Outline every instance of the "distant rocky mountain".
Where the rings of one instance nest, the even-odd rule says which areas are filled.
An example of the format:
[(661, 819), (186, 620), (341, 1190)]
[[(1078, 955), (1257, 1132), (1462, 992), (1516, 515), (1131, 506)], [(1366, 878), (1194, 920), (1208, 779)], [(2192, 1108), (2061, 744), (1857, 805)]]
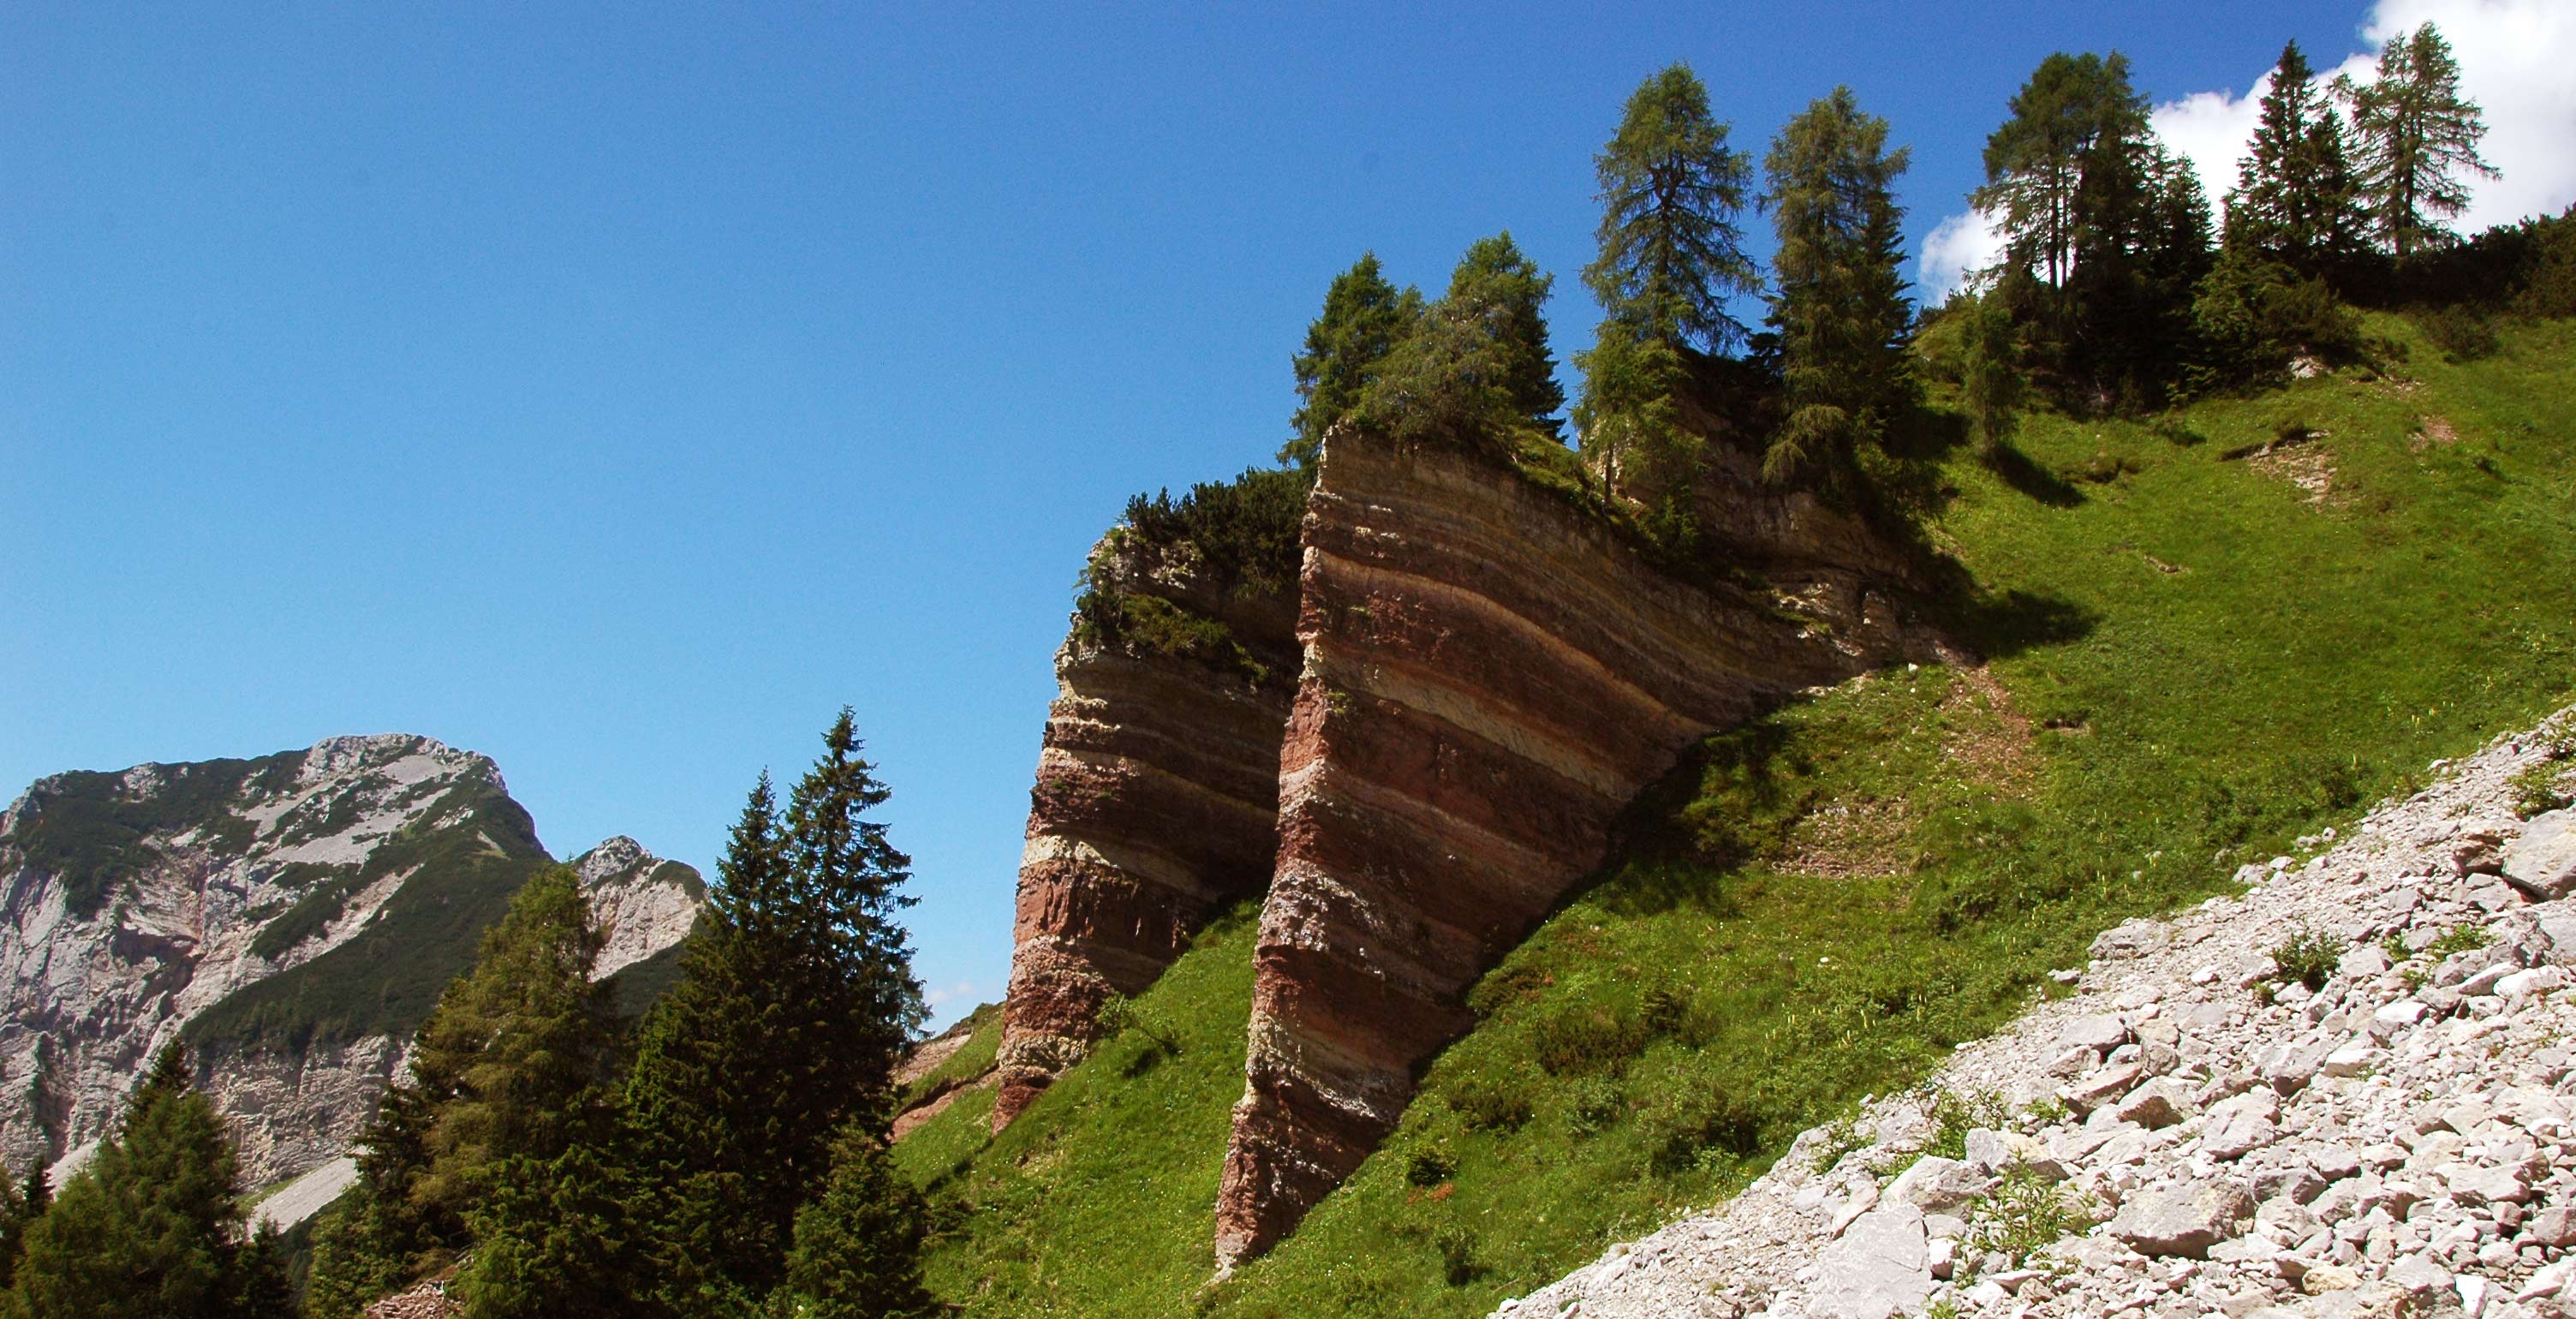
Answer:
[[(108, 1129), (154, 1053), (174, 1038), (188, 1042), (200, 1082), (234, 1124), (250, 1184), (276, 1184), (340, 1159), (402, 1061), (418, 1024), (522, 883), (553, 860), (491, 760), (420, 736), (343, 737), (268, 757), (59, 774), (36, 782), (0, 816), (0, 1151), (12, 1169), (83, 1155)], [(617, 977), (620, 1002), (633, 1003), (667, 982), (676, 949), (704, 897), (699, 874), (619, 836), (572, 861), (609, 936), (598, 974)]]

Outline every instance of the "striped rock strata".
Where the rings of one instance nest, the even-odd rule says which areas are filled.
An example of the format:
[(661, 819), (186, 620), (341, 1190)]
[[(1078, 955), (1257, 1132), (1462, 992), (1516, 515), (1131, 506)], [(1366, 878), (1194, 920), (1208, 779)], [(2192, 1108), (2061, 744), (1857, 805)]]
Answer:
[(1493, 463), (1441, 452), (1407, 452), (1337, 432), (1306, 514), (1298, 633), (1305, 659), (1280, 758), (1280, 850), (1261, 919), (1244, 1099), (1238, 1105), (1216, 1215), (1217, 1262), (1224, 1268), (1277, 1242), (1391, 1130), (1412, 1092), (1417, 1068), (1471, 1024), (1461, 994), (1603, 858), (1614, 816), (1700, 736), (1745, 720), (1787, 694), (1901, 657), (1909, 639), (1876, 581), (1869, 537), (1804, 497), (1763, 493), (1718, 463), (1703, 520), (1749, 577), (1747, 587), (1694, 586), (1657, 569), (1605, 522)]
[(1019, 879), (1013, 967), (997, 1064), (996, 1130), (1018, 1116), (1095, 1038), (1094, 1016), (1110, 992), (1136, 994), (1151, 985), (1211, 913), (1264, 891), (1277, 850), (1277, 758), (1297, 666), (1293, 600), (1281, 593), (1228, 589), (1181, 552), (1121, 542), (1116, 534), (1094, 555), (1114, 589), (1171, 603), (1191, 617), (1221, 621), (1251, 659), (1248, 667), (1099, 643), (1078, 626), (1057, 654), (1059, 689), (1045, 733)]

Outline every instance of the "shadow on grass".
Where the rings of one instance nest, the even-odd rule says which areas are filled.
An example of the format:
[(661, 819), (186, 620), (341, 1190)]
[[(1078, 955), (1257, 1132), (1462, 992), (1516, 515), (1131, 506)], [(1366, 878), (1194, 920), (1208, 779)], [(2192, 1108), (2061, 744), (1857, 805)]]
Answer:
[(2012, 489), (2047, 506), (2061, 508), (2075, 507), (2083, 503), (2085, 497), (2079, 489), (2037, 463), (2014, 446), (2004, 443), (1994, 447), (1984, 458), (1985, 464)]

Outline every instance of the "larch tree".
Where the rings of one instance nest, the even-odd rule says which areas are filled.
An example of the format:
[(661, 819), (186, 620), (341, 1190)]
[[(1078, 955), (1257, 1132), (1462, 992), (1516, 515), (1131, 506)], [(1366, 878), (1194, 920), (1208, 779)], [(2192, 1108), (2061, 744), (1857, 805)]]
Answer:
[(1677, 63), (1648, 78), (1628, 99), (1617, 133), (1594, 159), (1604, 215), (1597, 229), (1599, 255), (1583, 276), (1610, 319), (1673, 346), (1724, 352), (1742, 340), (1745, 328), (1729, 312), (1728, 297), (1759, 291), (1759, 272), (1744, 251), (1739, 218), (1749, 195), (1751, 164), (1745, 154), (1728, 147), (1729, 125), (1713, 118), (1706, 87), (1687, 65)]
[(442, 1268), (474, 1243), (470, 1220), (501, 1161), (512, 1158), (550, 1159), (569, 1145), (614, 1031), (604, 988), (590, 978), (605, 937), (590, 921), (588, 906), (571, 868), (556, 866), (536, 874), (515, 894), (504, 918), (484, 934), (475, 965), (449, 986), (418, 1032), (411, 1077), (391, 1088), (360, 1144), (360, 1178), (346, 1202), (317, 1230), (312, 1292), (316, 1319), (348, 1315), (387, 1291)]
[(1763, 474), (1773, 481), (1843, 469), (1861, 442), (1878, 434), (1911, 391), (1902, 347), (1911, 318), (1902, 275), (1901, 212), (1892, 185), (1908, 164), (1906, 149), (1888, 150), (1886, 120), (1861, 112), (1849, 87), (1839, 87), (1786, 124), (1766, 155), (1764, 204), (1773, 216), (1779, 240), (1769, 321), (1778, 334), (1788, 416), (1766, 451)]
[(2376, 79), (2366, 84), (2339, 76), (2335, 90), (2351, 107), (2361, 163), (2360, 180), (2377, 240), (2398, 261), (2457, 240), (2447, 222), (2466, 208), (2470, 177), (2500, 177), (2476, 150), (2485, 130), (2481, 107), (2460, 92), (2458, 64), (2436, 26), (2426, 22), (2411, 33), (2391, 37), (2380, 54)]
[(1422, 297), (1414, 288), (1399, 290), (1385, 279), (1378, 259), (1369, 252), (1331, 282), (1320, 315), (1309, 327), (1301, 350), (1292, 360), (1301, 405), (1292, 418), (1292, 435), (1279, 452), (1279, 461), (1294, 464), (1310, 472), (1320, 457), (1324, 434), (1353, 411), (1381, 365), (1421, 315)]

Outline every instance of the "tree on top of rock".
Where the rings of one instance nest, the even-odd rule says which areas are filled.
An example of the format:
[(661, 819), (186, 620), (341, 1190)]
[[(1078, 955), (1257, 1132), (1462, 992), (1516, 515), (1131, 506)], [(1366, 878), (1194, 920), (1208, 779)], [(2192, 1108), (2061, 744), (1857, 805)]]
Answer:
[(1727, 297), (1760, 289), (1758, 271), (1743, 249), (1738, 217), (1746, 203), (1751, 167), (1746, 155), (1727, 146), (1729, 125), (1713, 118), (1706, 88), (1687, 65), (1677, 63), (1648, 78), (1628, 99), (1618, 131), (1595, 159), (1604, 214), (1597, 231), (1600, 253), (1583, 277), (1612, 320), (1624, 322), (1633, 332), (1672, 345), (1721, 352), (1742, 341), (1745, 327), (1728, 313)]
[(1457, 265), (1443, 303), (1486, 324), (1502, 388), (1519, 420), (1553, 435), (1559, 433), (1556, 415), (1566, 402), (1549, 348), (1543, 311), (1554, 281), (1523, 254), (1506, 231), (1471, 244)]
[(1906, 149), (1888, 150), (1886, 120), (1861, 112), (1849, 87), (1839, 87), (1786, 124), (1765, 158), (1768, 189), (1763, 199), (1774, 218), (1779, 239), (1770, 322), (1778, 332), (1789, 415), (1765, 454), (1763, 473), (1775, 482), (1802, 473), (1845, 470), (1859, 444), (1878, 435), (1911, 392), (1902, 350), (1912, 312), (1904, 297), (1899, 207), (1893, 199), (1893, 182), (1908, 164)]
[(1422, 313), (1422, 297), (1415, 289), (1398, 290), (1385, 279), (1376, 255), (1367, 252), (1348, 270), (1336, 276), (1329, 287), (1320, 316), (1309, 326), (1302, 349), (1292, 361), (1301, 405), (1292, 420), (1293, 435), (1279, 452), (1278, 459), (1311, 471), (1320, 457), (1323, 438), (1331, 426), (1351, 413), (1383, 363)]

